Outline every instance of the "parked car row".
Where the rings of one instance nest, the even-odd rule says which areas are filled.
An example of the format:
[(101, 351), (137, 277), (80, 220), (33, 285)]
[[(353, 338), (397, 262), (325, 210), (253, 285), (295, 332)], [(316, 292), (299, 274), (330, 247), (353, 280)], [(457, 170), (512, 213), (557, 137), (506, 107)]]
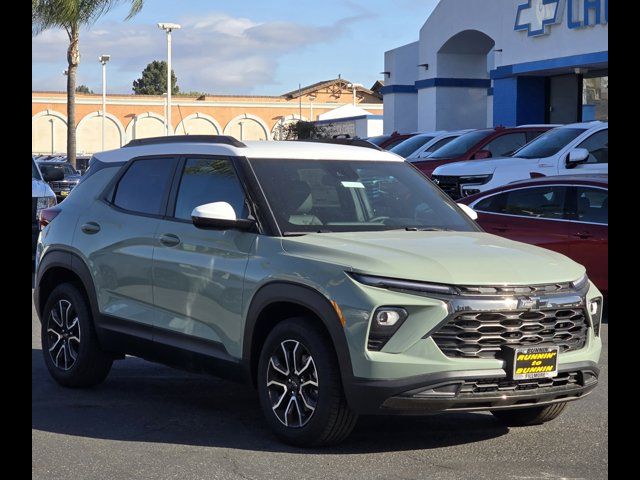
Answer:
[[(478, 222), (486, 231), (511, 239), (544, 247), (564, 254), (584, 265), (595, 284), (605, 293), (608, 288), (608, 122), (595, 121), (565, 125), (527, 125), (511, 128), (502, 127), (458, 132), (427, 132), (414, 134), (389, 150), (403, 157), (432, 179), (451, 198), (467, 205), (478, 213)], [(447, 143), (429, 152), (429, 146), (441, 138), (448, 139)]]

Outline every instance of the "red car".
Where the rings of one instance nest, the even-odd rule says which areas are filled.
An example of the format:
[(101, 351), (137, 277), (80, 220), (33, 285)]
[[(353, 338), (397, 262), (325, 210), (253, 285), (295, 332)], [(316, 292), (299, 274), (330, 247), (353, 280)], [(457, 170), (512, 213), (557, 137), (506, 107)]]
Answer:
[(437, 150), (424, 160), (411, 162), (430, 178), (433, 171), (440, 165), (461, 161), (491, 158), (507, 156), (546, 131), (558, 125), (539, 125), (537, 126), (524, 126), (509, 128), (503, 127), (475, 130), (462, 135)]
[(608, 175), (574, 175), (568, 176), (543, 177), (511, 183), (498, 188), (460, 199), (478, 213), (477, 221), (485, 231), (514, 240), (539, 246), (564, 254), (586, 267), (588, 276), (603, 293), (608, 292)]

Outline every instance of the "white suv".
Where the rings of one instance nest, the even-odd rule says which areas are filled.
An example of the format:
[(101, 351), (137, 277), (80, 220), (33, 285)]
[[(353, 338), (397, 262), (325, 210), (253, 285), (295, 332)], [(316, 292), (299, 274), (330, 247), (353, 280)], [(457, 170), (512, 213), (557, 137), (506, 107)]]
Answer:
[(580, 173), (608, 173), (608, 122), (595, 121), (595, 122), (571, 124), (549, 130), (518, 150), (510, 157), (458, 162), (440, 166), (434, 170), (432, 178), (445, 192), (455, 199), (495, 188), (505, 184), (535, 176), (550, 176)]

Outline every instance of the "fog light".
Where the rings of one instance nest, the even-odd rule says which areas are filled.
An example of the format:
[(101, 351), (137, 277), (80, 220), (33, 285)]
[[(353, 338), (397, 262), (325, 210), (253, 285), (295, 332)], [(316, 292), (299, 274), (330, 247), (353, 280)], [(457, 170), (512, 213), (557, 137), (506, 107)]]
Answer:
[(374, 313), (372, 319), (367, 346), (369, 350), (378, 351), (382, 349), (387, 342), (397, 331), (408, 316), (407, 312), (404, 308), (398, 307), (380, 307)]
[(375, 316), (375, 320), (377, 324), (384, 327), (388, 327), (396, 325), (401, 319), (403, 312), (406, 317), (406, 312), (400, 309), (381, 309), (376, 312)]

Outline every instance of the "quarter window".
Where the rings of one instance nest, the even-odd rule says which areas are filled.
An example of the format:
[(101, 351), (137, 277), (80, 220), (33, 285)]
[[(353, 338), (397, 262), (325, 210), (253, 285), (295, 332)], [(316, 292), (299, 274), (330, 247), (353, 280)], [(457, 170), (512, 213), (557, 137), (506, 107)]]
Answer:
[(561, 219), (565, 218), (565, 200), (566, 187), (558, 186), (527, 188), (505, 192), (482, 200), (475, 205), (475, 209), (485, 212), (548, 219)]
[(172, 158), (156, 158), (154, 159), (142, 159), (134, 161), (124, 174), (117, 185), (113, 201), (114, 205), (129, 211), (146, 214), (159, 215), (163, 213), (163, 200), (173, 174), (175, 164)]
[(227, 202), (233, 207), (238, 218), (246, 218), (248, 213), (246, 207), (244, 193), (240, 182), (230, 161), (226, 159), (202, 158), (195, 158), (186, 160), (177, 196), (174, 216), (179, 219), (191, 220), (191, 214), (194, 208), (204, 204), (216, 202)]

